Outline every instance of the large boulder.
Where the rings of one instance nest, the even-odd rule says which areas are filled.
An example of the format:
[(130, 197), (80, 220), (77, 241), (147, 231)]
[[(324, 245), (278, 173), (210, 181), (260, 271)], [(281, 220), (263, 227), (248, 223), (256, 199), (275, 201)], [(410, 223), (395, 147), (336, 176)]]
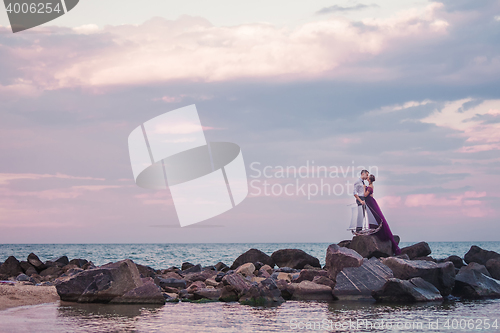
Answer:
[(425, 257), (431, 254), (431, 249), (428, 243), (426, 242), (421, 242), (405, 247), (401, 249), (401, 254), (407, 254), (411, 260), (420, 257)]
[(432, 284), (419, 277), (416, 277), (409, 280), (403, 280), (395, 278), (391, 278), (385, 283), (381, 289), (373, 292), (372, 295), (375, 300), (379, 302), (413, 302), (436, 301), (442, 301), (443, 298), (438, 289)]
[(247, 263), (240, 266), (236, 269), (235, 273), (240, 273), (244, 276), (250, 276), (250, 277), (254, 276), (254, 272), (256, 269), (253, 263)]
[(305, 280), (299, 283), (290, 283), (287, 287), (288, 291), (292, 294), (291, 299), (296, 300), (334, 300), (335, 298), (333, 295), (331, 287), (323, 284), (319, 284), (309, 281)]
[(27, 258), (27, 260), (31, 265), (35, 267), (35, 269), (39, 272), (47, 268), (47, 266), (40, 260), (38, 256), (33, 253), (30, 253)]
[(316, 258), (299, 249), (281, 249), (272, 253), (271, 258), (278, 267), (288, 267), (296, 269), (303, 269), (305, 265), (309, 265), (313, 267), (321, 267), (319, 259)]
[(88, 260), (79, 258), (76, 258), (69, 261), (68, 265), (69, 264), (75, 265), (81, 268), (86, 264), (88, 263)]
[(160, 288), (154, 283), (152, 277), (142, 278), (143, 283), (142, 285), (133, 289), (128, 291), (121, 296), (116, 297), (111, 300), (110, 303), (131, 304), (165, 304), (165, 299)]
[(274, 268), (275, 264), (271, 257), (258, 249), (252, 248), (239, 256), (233, 263), (230, 268), (231, 269), (233, 270), (242, 265), (249, 262), (254, 264), (255, 266), (257, 262), (259, 262), (269, 265), (269, 266)]
[(420, 277), (434, 285), (440, 291), (443, 296), (446, 296), (450, 294), (453, 288), (455, 281), (455, 268), (452, 262), (436, 263), (431, 261), (415, 260), (410, 260), (395, 258), (387, 258), (382, 261), (382, 263), (390, 268), (393, 272), (395, 278), (406, 280), (416, 277)]
[(10, 277), (11, 276), (16, 276), (21, 273), (24, 273), (19, 261), (13, 256), (9, 256), (5, 261), (0, 267), (0, 274), (3, 274)]
[(491, 276), (492, 277), (495, 279), (500, 280), (500, 259), (491, 259), (487, 261), (485, 265)]
[(497, 253), (497, 252), (485, 250), (477, 246), (473, 245), (467, 253), (465, 254), (464, 259), (467, 264), (471, 263), (472, 262), (476, 262), (480, 264), (485, 265), (488, 260), (493, 259), (500, 259), (500, 254)]
[(338, 246), (337, 244), (331, 244), (327, 249), (326, 254), (325, 265), (324, 269), (328, 271), (329, 278), (333, 281), (336, 281), (336, 275), (346, 267), (357, 267), (361, 266), (363, 262), (363, 258), (360, 254), (353, 250), (348, 248)]
[(349, 243), (349, 248), (357, 252), (363, 257), (367, 258), (376, 257), (378, 258), (383, 257), (388, 257), (393, 255), (392, 248), (392, 244), (389, 240), (387, 241), (381, 241), (378, 236), (374, 235), (361, 235), (357, 236), (354, 236), (350, 244)]
[(449, 261), (453, 263), (455, 267), (459, 269), (464, 266), (463, 260), (459, 256), (453, 255), (448, 257), (443, 261)]
[(346, 267), (336, 275), (336, 284), (334, 290), (335, 297), (343, 298), (371, 298), (372, 292), (381, 289), (387, 280), (394, 277), (392, 270), (387, 266), (381, 263), (379, 259), (373, 257), (369, 259), (363, 259), (363, 264), (358, 267)]
[(61, 264), (63, 266), (67, 265), (69, 264), (69, 260), (67, 256), (65, 255), (59, 257), (54, 260), (53, 261), (53, 262)]
[(466, 265), (460, 269), (460, 270), (456, 277), (455, 285), (453, 291), (453, 295), (456, 296), (468, 299), (493, 298), (500, 298), (500, 281), (487, 276), (475, 269), (468, 269)]
[(137, 264), (136, 265), (142, 277), (149, 277), (154, 278), (158, 272), (154, 269), (148, 266)]
[(169, 288), (174, 288), (185, 289), (187, 284), (186, 280), (182, 279), (170, 278), (164, 278), (158, 276), (154, 278), (155, 285), (156, 284), (162, 288), (171, 287)]
[(485, 266), (475, 262), (471, 262), (470, 264), (461, 268), (463, 270), (474, 270), (478, 271), (483, 274), (487, 276), (491, 277), (491, 275)]
[(223, 284), (232, 286), (238, 295), (240, 295), (245, 291), (249, 289), (251, 285), (251, 283), (244, 278), (240, 273), (232, 273), (230, 274), (226, 274), (222, 279)]
[[(62, 301), (87, 302), (96, 302), (107, 303), (117, 297), (123, 296), (128, 292), (144, 285), (144, 283), (134, 262), (130, 258), (113, 263), (109, 263), (96, 268), (87, 269), (76, 274), (67, 279), (59, 280), (56, 284), (56, 289)], [(138, 293), (143, 292), (139, 289)]]

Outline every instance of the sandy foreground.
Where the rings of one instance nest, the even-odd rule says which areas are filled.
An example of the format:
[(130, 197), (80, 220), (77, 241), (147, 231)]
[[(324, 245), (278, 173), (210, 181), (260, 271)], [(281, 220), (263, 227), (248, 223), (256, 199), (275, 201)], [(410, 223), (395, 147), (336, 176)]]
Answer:
[(53, 302), (60, 300), (55, 286), (44, 286), (24, 285), (17, 283), (14, 285), (0, 284), (0, 310), (4, 310), (8, 308), (19, 306)]

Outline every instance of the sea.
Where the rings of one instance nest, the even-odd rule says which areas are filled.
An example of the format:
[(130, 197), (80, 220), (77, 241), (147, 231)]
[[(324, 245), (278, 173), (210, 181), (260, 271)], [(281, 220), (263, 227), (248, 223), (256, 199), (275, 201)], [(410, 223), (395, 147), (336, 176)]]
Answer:
[[(11, 308), (0, 312), (0, 333), (21, 332), (221, 332), (419, 332), (467, 332), (480, 331), (495, 332), (500, 331), (500, 300), (491, 299), (463, 301), (455, 299), (438, 302), (407, 304), (380, 304), (373, 301), (287, 301), (279, 305), (266, 307), (245, 305), (234, 302), (225, 303), (221, 302), (195, 303), (183, 302), (154, 305), (79, 304), (57, 301), (58, 302)], [(66, 254), (69, 259), (78, 258), (86, 259), (100, 265), (128, 258), (139, 264), (161, 269), (173, 266), (180, 267), (184, 261), (204, 266), (213, 265), (220, 261), (229, 265), (242, 253), (251, 248), (256, 248), (270, 255), (274, 250), (290, 248), (301, 249), (318, 258), (324, 266), (327, 243), (204, 243), (200, 244), (0, 244), (0, 263), (13, 254), (18, 260), (25, 260), (29, 253), (34, 252), (42, 261), (51, 260)], [(439, 259), (454, 255), (463, 257), (472, 245), (500, 253), (500, 242), (429, 242), (434, 258)], [(409, 246), (412, 242), (401, 242), (400, 247)]]

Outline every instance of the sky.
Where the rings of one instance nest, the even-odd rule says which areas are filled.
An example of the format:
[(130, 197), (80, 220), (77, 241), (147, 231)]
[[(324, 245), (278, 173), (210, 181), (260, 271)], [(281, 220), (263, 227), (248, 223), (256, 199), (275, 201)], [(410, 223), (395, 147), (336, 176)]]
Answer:
[[(338, 242), (352, 237), (349, 230), (352, 185), (362, 167), (376, 175), (374, 194), (394, 234), (400, 235), (402, 241), (499, 241), (500, 227), (496, 176), (500, 168), (500, 1), (312, 1), (306, 2), (174, 1), (82, 0), (74, 9), (58, 19), (32, 29), (12, 34), (5, 10), (0, 10), (0, 243), (143, 243)], [(250, 187), (248, 197), (234, 209), (200, 223), (181, 229), (169, 190), (149, 190), (138, 187), (134, 182), (126, 140), (133, 129), (153, 117), (195, 103), (207, 140), (234, 142), (241, 147)], [(298, 174), (279, 172), (294, 167), (305, 172)], [(288, 183), (291, 195), (280, 192)], [(298, 190), (303, 184), (307, 193)]]

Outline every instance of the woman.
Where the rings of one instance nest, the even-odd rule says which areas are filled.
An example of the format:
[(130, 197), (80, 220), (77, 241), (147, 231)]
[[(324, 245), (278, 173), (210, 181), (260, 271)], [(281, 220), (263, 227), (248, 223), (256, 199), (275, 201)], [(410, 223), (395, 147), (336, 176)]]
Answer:
[(401, 250), (398, 245), (395, 241), (392, 233), (387, 222), (380, 209), (376, 201), (373, 196), (373, 192), (374, 188), (373, 184), (375, 181), (375, 176), (373, 175), (368, 176), (369, 186), (365, 186), (365, 193), (364, 193), (366, 205), (370, 209), (378, 223), (382, 223), (382, 227), (379, 231), (375, 233), (379, 238), (380, 240), (385, 241), (390, 240), (392, 244), (392, 249), (395, 255), (401, 254)]

